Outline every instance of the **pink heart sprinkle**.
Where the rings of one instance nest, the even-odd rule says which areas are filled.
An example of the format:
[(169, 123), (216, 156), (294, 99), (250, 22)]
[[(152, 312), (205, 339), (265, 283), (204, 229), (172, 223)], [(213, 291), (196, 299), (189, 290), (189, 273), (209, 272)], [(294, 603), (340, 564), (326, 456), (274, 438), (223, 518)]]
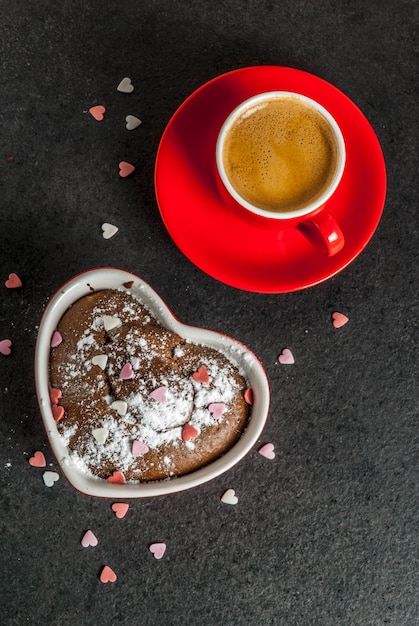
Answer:
[(119, 164), (119, 175), (124, 178), (128, 176), (134, 172), (136, 168), (135, 167), (135, 166), (127, 162), (123, 161), (122, 160)]
[(12, 342), (8, 339), (6, 339), (1, 341), (0, 342), (0, 353), (2, 353), (4, 355), (10, 355), (11, 353)]
[(55, 331), (52, 336), (50, 345), (53, 349), (62, 343), (62, 338), (61, 334), (57, 331)]
[(215, 420), (219, 419), (225, 411), (226, 407), (224, 403), (213, 403), (209, 404), (208, 409), (212, 415)]
[(149, 395), (149, 397), (158, 402), (165, 402), (166, 400), (166, 395), (167, 389), (164, 385), (152, 391)]
[(339, 312), (333, 312), (332, 314), (333, 326), (338, 329), (345, 325), (349, 320), (349, 318), (343, 314)]
[(268, 443), (264, 445), (258, 450), (259, 454), (266, 458), (271, 460), (275, 458), (275, 455), (274, 446), (272, 443)]
[(102, 121), (104, 117), (104, 114), (106, 111), (105, 107), (101, 105), (96, 105), (98, 106), (94, 106), (89, 109), (89, 113), (93, 116), (94, 119), (98, 121)]
[(294, 357), (291, 351), (287, 348), (285, 348), (279, 356), (278, 359), (279, 363), (288, 365), (289, 364), (294, 364), (295, 362)]
[(134, 377), (134, 373), (131, 363), (126, 363), (121, 370), (119, 375), (119, 379), (124, 380), (128, 380), (133, 378)]
[(115, 514), (118, 519), (120, 519), (124, 518), (129, 508), (129, 504), (125, 503), (113, 503), (111, 507)]
[(90, 546), (94, 547), (98, 544), (98, 540), (94, 534), (91, 530), (87, 530), (81, 541), (81, 545), (85, 548), (86, 548)]
[(132, 443), (132, 456), (137, 457), (145, 454), (149, 451), (149, 447), (141, 441), (135, 440)]
[(164, 555), (167, 547), (165, 543), (161, 542), (162, 543), (154, 543), (149, 546), (149, 551), (153, 554), (155, 559), (161, 559)]

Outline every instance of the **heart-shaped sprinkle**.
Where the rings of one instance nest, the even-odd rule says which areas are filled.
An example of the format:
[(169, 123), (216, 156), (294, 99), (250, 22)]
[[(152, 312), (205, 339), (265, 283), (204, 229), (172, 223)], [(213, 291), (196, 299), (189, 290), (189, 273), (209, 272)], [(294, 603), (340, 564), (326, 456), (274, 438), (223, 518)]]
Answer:
[(134, 86), (131, 81), (130, 77), (126, 77), (122, 79), (117, 88), (118, 91), (124, 93), (132, 93), (134, 90)]
[(125, 416), (127, 412), (127, 408), (128, 408), (127, 402), (123, 401), (114, 401), (111, 405), (112, 408), (117, 411), (117, 413), (121, 416)]
[(89, 112), (95, 120), (99, 121), (103, 120), (106, 109), (103, 105), (97, 105), (90, 108), (89, 107)]
[(62, 339), (63, 340), (61, 335), (58, 331), (54, 331), (54, 332), (51, 339), (50, 345), (53, 349), (54, 348), (58, 346), (62, 343)]
[(238, 499), (235, 493), (234, 489), (231, 489), (231, 488), (226, 490), (224, 494), (222, 495), (221, 500), (223, 503), (231, 505), (235, 505), (238, 503)]
[(116, 484), (125, 484), (126, 480), (124, 475), (121, 471), (116, 471), (107, 479), (109, 483)]
[(64, 407), (60, 406), (54, 403), (51, 407), (52, 412), (54, 420), (58, 422), (63, 418), (64, 414)]
[(338, 329), (345, 325), (349, 320), (349, 318), (343, 314), (339, 312), (333, 312), (332, 314), (333, 326)]
[(98, 542), (97, 538), (91, 530), (87, 530), (83, 537), (81, 541), (81, 545), (85, 548), (89, 547), (89, 546), (93, 547), (97, 546)]
[(260, 455), (266, 458), (271, 460), (275, 458), (274, 444), (270, 443), (266, 443), (268, 444), (263, 445), (258, 451)]
[(133, 440), (132, 445), (131, 451), (133, 456), (136, 457), (141, 456), (145, 454), (149, 451), (149, 447), (144, 443), (138, 440)]
[(109, 239), (113, 237), (118, 231), (119, 230), (116, 226), (109, 223), (103, 223), (101, 227), (103, 232), (102, 232), (104, 240), (105, 239)]
[(166, 401), (166, 397), (167, 389), (165, 386), (161, 386), (149, 393), (149, 397), (156, 401), (157, 402), (164, 402)]
[(130, 280), (132, 281), (127, 281), (123, 283), (123, 286), (127, 289), (131, 289), (134, 283), (134, 281)]
[(194, 373), (193, 372), (192, 378), (197, 382), (204, 383), (208, 383), (209, 381), (209, 376), (206, 367), (202, 366)]
[(118, 519), (120, 519), (124, 518), (129, 508), (129, 504), (125, 503), (113, 503), (111, 507), (115, 514)]
[(10, 289), (19, 288), (22, 286), (22, 282), (18, 275), (14, 273), (10, 273), (8, 278), (5, 282), (5, 286)]
[(108, 356), (104, 354), (99, 354), (101, 355), (95, 355), (92, 359), (92, 363), (93, 365), (97, 365), (99, 367), (103, 370), (105, 370), (107, 364), (108, 358)]
[(132, 130), (136, 129), (137, 127), (141, 125), (142, 121), (138, 118), (132, 115), (127, 115), (125, 120), (126, 122), (126, 129), (131, 131)]
[(224, 412), (226, 408), (226, 404), (219, 402), (221, 403), (213, 403), (209, 404), (208, 409), (212, 415), (214, 419), (218, 420), (222, 415)]
[(109, 432), (107, 428), (98, 428), (93, 430), (92, 429), (92, 434), (96, 441), (101, 444), (104, 444), (109, 434)]
[(119, 173), (120, 177), (124, 178), (128, 176), (134, 172), (136, 168), (135, 167), (135, 166), (125, 161), (121, 161), (119, 164)]
[(293, 355), (291, 351), (287, 348), (285, 348), (279, 356), (278, 359), (279, 363), (287, 365), (294, 364), (295, 360)]
[(107, 565), (103, 567), (103, 568), (100, 575), (100, 581), (103, 583), (114, 582), (117, 580), (117, 576), (115, 572)]
[(161, 559), (164, 555), (167, 547), (165, 543), (161, 542), (157, 543), (154, 543), (149, 546), (149, 551), (153, 554), (155, 559)]
[(45, 484), (48, 488), (53, 486), (55, 482), (59, 480), (59, 476), (56, 472), (50, 471), (45, 471), (43, 474), (43, 480)]
[(62, 394), (61, 390), (54, 388), (50, 388), (49, 390), (49, 394), (50, 400), (53, 405), (58, 405), (58, 403), (62, 396)]
[(251, 388), (247, 388), (244, 393), (244, 398), (245, 402), (249, 405), (252, 405), (254, 401), (254, 396), (253, 391)]
[(8, 339), (7, 339), (0, 341), (0, 353), (1, 353), (6, 356), (11, 354), (12, 341)]
[(187, 423), (183, 426), (182, 433), (182, 437), (183, 441), (187, 442), (196, 437), (199, 433), (199, 431), (193, 426), (188, 423)]
[(134, 372), (131, 364), (130, 363), (126, 363), (121, 370), (119, 375), (119, 379), (122, 380), (129, 380), (133, 378), (134, 376)]
[(29, 464), (34, 467), (45, 467), (46, 465), (46, 460), (44, 455), (41, 451), (37, 451), (33, 454), (35, 455), (29, 459)]
[(121, 321), (118, 317), (112, 316), (104, 315), (102, 319), (105, 331), (107, 332), (121, 325)]

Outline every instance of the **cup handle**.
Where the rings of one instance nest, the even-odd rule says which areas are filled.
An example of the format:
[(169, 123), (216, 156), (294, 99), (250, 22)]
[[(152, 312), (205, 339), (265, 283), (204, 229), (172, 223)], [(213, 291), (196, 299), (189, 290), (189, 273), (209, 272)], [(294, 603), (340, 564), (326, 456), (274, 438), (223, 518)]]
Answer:
[(342, 231), (334, 218), (324, 208), (317, 213), (298, 225), (298, 228), (302, 233), (318, 251), (328, 256), (332, 256), (338, 253), (343, 248), (345, 241)]

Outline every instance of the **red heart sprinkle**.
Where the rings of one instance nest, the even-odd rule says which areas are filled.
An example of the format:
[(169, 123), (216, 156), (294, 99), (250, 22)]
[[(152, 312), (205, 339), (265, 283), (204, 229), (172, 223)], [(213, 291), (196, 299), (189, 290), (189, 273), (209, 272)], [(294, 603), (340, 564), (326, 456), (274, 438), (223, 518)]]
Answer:
[(203, 383), (208, 383), (209, 381), (209, 376), (206, 367), (202, 366), (192, 375), (192, 376), (195, 381)]
[(49, 393), (51, 403), (55, 405), (58, 405), (59, 400), (62, 396), (61, 390), (54, 388), (50, 388)]
[(117, 580), (117, 576), (114, 571), (110, 567), (106, 565), (102, 570), (101, 574), (100, 575), (100, 581), (103, 583), (114, 582)]
[(39, 451), (35, 451), (34, 456), (29, 459), (29, 464), (34, 467), (45, 467), (46, 465), (46, 461), (45, 457), (43, 453)]
[(129, 508), (129, 504), (125, 503), (113, 503), (111, 507), (115, 514), (118, 519), (123, 519), (126, 514)]
[(247, 388), (244, 393), (244, 399), (247, 404), (252, 405), (254, 400), (253, 394), (253, 390), (251, 388)]
[(62, 338), (61, 334), (57, 331), (55, 331), (52, 336), (50, 345), (53, 349), (62, 343)]
[(134, 172), (136, 168), (135, 167), (135, 166), (127, 162), (123, 161), (122, 160), (119, 164), (119, 175), (124, 178), (128, 176)]
[(199, 433), (199, 431), (193, 426), (188, 423), (187, 423), (183, 426), (182, 433), (182, 439), (186, 442), (187, 442), (196, 437)]
[(116, 484), (125, 484), (126, 480), (124, 475), (121, 471), (116, 471), (107, 479), (109, 483)]
[(102, 121), (104, 117), (104, 114), (106, 111), (105, 107), (101, 105), (96, 105), (98, 106), (94, 106), (89, 109), (89, 113), (98, 121)]
[(5, 283), (6, 287), (11, 289), (16, 288), (18, 288), (22, 286), (22, 282), (18, 275), (14, 273), (11, 273)]
[(7, 339), (0, 341), (0, 353), (1, 353), (6, 356), (11, 354), (11, 350), (12, 344), (11, 340)]
[(343, 314), (339, 312), (333, 312), (332, 314), (333, 326), (338, 329), (345, 325), (349, 320), (349, 318)]
[(64, 414), (64, 407), (60, 406), (57, 404), (53, 404), (51, 407), (52, 413), (55, 421), (58, 422), (63, 418)]

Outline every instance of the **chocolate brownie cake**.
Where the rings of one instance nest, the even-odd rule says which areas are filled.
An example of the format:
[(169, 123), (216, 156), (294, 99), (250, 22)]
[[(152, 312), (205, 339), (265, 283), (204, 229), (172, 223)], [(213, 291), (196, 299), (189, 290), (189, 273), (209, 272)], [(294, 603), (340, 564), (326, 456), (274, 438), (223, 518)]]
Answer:
[(71, 461), (89, 475), (115, 482), (160, 480), (188, 473), (209, 463), (223, 454), (239, 439), (249, 419), (248, 384), (231, 357), (211, 347), (195, 344), (160, 325), (151, 312), (132, 294), (125, 290), (107, 289), (84, 296), (68, 309), (59, 323), (50, 356), (51, 403), (58, 430), (70, 452)]

